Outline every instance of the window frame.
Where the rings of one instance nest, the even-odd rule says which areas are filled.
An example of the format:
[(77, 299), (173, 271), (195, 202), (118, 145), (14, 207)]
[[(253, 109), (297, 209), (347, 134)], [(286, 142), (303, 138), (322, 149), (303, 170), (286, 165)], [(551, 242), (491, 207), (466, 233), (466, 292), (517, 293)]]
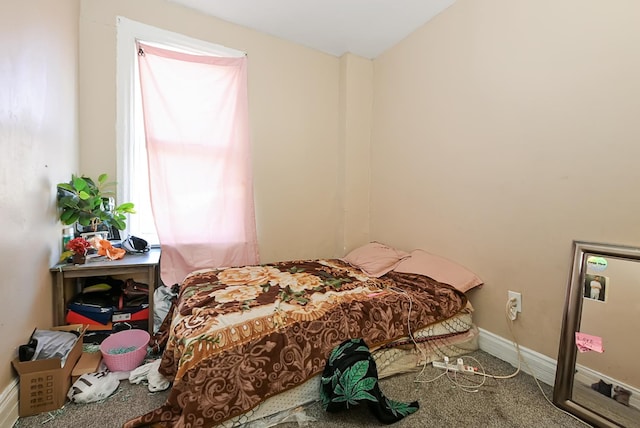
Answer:
[[(134, 167), (133, 160), (133, 146), (130, 142), (135, 141), (135, 126), (136, 120), (134, 111), (136, 70), (137, 70), (136, 45), (138, 41), (191, 53), (219, 56), (234, 57), (246, 56), (246, 52), (201, 40), (132, 20), (122, 16), (116, 16), (117, 37), (116, 46), (116, 176), (117, 184), (116, 188), (118, 199), (134, 202), (131, 197), (130, 187), (127, 183)], [(126, 230), (122, 231), (124, 238), (131, 233), (130, 226), (132, 221), (128, 221)]]

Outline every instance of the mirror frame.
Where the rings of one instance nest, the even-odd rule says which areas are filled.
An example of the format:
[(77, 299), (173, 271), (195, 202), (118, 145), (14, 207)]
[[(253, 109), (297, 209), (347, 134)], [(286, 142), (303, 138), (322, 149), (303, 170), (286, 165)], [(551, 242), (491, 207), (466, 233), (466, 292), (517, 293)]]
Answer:
[(573, 241), (573, 262), (570, 280), (567, 289), (557, 362), (557, 367), (553, 395), (553, 403), (562, 409), (596, 426), (603, 427), (623, 427), (620, 424), (572, 400), (575, 370), (577, 355), (577, 347), (575, 343), (575, 332), (579, 331), (583, 304), (583, 280), (586, 273), (585, 258), (592, 255), (640, 261), (640, 249), (635, 247), (585, 242), (581, 241)]

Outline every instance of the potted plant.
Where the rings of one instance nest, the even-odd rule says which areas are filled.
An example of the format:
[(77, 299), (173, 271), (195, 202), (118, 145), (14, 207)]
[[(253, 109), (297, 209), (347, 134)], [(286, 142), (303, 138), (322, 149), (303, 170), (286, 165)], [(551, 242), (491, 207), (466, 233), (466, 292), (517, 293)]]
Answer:
[(87, 240), (81, 237), (78, 237), (71, 240), (67, 243), (65, 247), (68, 251), (63, 252), (60, 259), (62, 261), (72, 257), (73, 263), (80, 264), (85, 263), (86, 259), (86, 255), (88, 251), (92, 246)]
[(90, 227), (90, 231), (96, 232), (101, 225), (102, 230), (108, 230), (112, 227), (123, 231), (126, 227), (126, 214), (135, 213), (134, 204), (129, 201), (114, 207), (112, 202), (114, 193), (111, 189), (116, 184), (107, 182), (108, 174), (101, 174), (98, 178), (97, 182), (88, 177), (72, 175), (71, 182), (58, 184), (57, 206), (61, 209), (60, 214), (60, 219), (63, 224), (68, 225), (78, 224), (85, 227)]

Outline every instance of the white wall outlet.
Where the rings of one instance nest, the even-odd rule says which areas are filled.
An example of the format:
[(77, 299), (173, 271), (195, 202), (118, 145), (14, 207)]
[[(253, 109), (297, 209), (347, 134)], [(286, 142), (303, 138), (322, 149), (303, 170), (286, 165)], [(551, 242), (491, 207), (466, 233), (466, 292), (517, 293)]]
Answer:
[(511, 301), (511, 299), (515, 299), (516, 303), (515, 304), (515, 309), (517, 313), (523, 312), (522, 311), (522, 298), (521, 293), (512, 291), (508, 291), (508, 300)]

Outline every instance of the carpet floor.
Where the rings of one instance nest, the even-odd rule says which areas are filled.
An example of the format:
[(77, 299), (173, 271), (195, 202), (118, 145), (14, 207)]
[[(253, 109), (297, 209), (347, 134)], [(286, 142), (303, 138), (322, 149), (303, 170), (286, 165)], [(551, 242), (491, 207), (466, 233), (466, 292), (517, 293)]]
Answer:
[[(564, 413), (548, 402), (545, 396), (551, 398), (552, 388), (545, 384), (540, 384), (544, 393), (540, 390), (533, 377), (522, 372), (510, 379), (496, 379), (486, 378), (481, 386), (475, 386), (483, 380), (480, 376), (468, 376), (456, 379), (452, 376), (440, 376), (442, 371), (428, 366), (419, 379), (433, 381), (416, 383), (417, 372), (394, 376), (380, 381), (380, 388), (387, 397), (399, 401), (419, 401), (420, 410), (391, 426), (401, 428), (436, 427), (440, 428), (477, 427), (507, 428), (516, 427), (584, 427), (589, 426)], [(112, 428), (121, 427), (125, 421), (160, 406), (166, 399), (168, 392), (150, 393), (145, 385), (131, 385), (126, 379), (113, 394), (102, 402), (83, 404), (69, 403), (59, 410), (19, 419), (13, 428), (43, 428), (91, 427)], [(306, 420), (307, 427), (348, 428), (382, 426), (364, 405), (339, 414), (329, 414), (323, 411), (318, 401), (304, 407), (299, 415), (303, 415), (299, 422), (283, 422), (278, 428), (298, 428)], [(514, 367), (482, 351), (477, 351), (468, 355), (478, 360), (488, 375), (509, 375), (515, 371)], [(466, 364), (477, 365), (471, 360), (466, 360)]]

